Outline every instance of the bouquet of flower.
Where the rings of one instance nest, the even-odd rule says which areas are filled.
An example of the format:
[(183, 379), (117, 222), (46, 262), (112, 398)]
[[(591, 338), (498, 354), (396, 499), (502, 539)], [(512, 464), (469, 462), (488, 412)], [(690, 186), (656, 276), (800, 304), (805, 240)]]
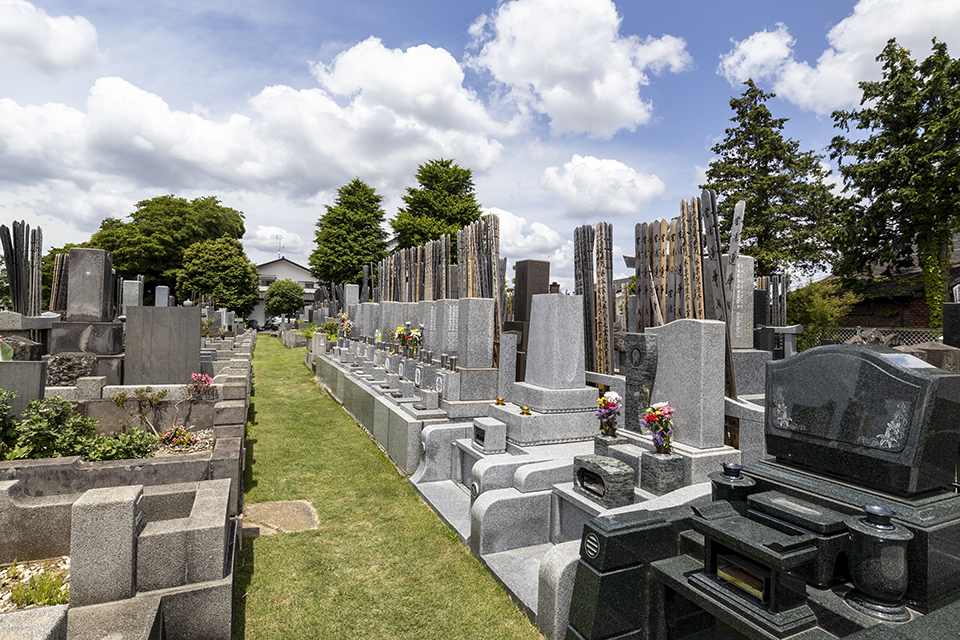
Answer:
[(656, 448), (658, 453), (671, 453), (672, 449), (672, 435), (674, 431), (674, 426), (672, 421), (672, 417), (675, 413), (674, 409), (670, 407), (665, 403), (658, 403), (646, 409), (646, 413), (642, 421), (643, 425), (652, 433), (652, 440)]
[(423, 339), (423, 333), (424, 325), (418, 325), (418, 327), (410, 330), (409, 325), (406, 329), (403, 345), (416, 349), (421, 346)]
[(340, 319), (340, 328), (341, 332), (344, 337), (349, 337), (352, 333), (354, 326), (354, 322), (350, 320), (346, 314), (341, 314)]
[(598, 398), (598, 409), (595, 415), (600, 420), (600, 430), (603, 435), (612, 436), (616, 436), (617, 423), (622, 405), (622, 399), (615, 391), (608, 391), (602, 397)]

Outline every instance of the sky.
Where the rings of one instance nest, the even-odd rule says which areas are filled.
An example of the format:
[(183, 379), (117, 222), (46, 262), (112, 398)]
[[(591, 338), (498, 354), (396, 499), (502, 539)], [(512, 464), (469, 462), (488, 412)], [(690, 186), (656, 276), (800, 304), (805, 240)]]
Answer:
[[(574, 228), (603, 221), (614, 224), (614, 253), (632, 253), (635, 224), (678, 215), (681, 200), (695, 196), (732, 115), (729, 103), (749, 77), (776, 97), (766, 103), (775, 117), (789, 118), (784, 132), (805, 150), (821, 153), (835, 134), (831, 112), (860, 105), (859, 81), (881, 78), (876, 56), (892, 37), (919, 59), (929, 56), (932, 37), (946, 43), (952, 56), (960, 55), (960, 0), (741, 0), (732, 2), (619, 0), (411, 0), (271, 0), (153, 0), (0, 0), (0, 224), (21, 220), (43, 229), (44, 248), (88, 240), (106, 217), (125, 219), (139, 201), (168, 193), (187, 198), (212, 195), (245, 215), (247, 256), (258, 265), (281, 256), (307, 266), (317, 222), (341, 186), (358, 176), (382, 195), (387, 220), (394, 216), (421, 163), (446, 157), (473, 171), (478, 202), (501, 220), (501, 256), (551, 261), (551, 279), (572, 290)], [(614, 276), (629, 275), (620, 260)]]

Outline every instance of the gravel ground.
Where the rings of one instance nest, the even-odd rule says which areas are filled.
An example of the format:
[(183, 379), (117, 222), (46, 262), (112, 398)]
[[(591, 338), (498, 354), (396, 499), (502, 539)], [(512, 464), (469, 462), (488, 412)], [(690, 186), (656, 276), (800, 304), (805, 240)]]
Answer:
[(154, 453), (154, 457), (159, 457), (181, 455), (212, 450), (214, 441), (212, 429), (206, 429), (192, 432), (196, 437), (196, 441), (193, 445), (185, 447), (179, 447), (170, 445), (160, 444), (158, 449)]

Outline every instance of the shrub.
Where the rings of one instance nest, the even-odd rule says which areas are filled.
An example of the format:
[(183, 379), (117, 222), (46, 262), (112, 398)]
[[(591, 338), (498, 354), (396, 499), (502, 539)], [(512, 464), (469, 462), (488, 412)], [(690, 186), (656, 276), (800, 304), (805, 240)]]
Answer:
[(23, 414), (23, 418), (15, 428), (17, 439), (12, 451), (8, 457), (12, 459), (29, 459), (82, 455), (87, 442), (94, 434), (97, 424), (96, 420), (80, 416), (73, 404), (58, 397), (51, 397), (30, 402)]
[(191, 398), (198, 399), (203, 399), (211, 397), (215, 393), (216, 389), (212, 384), (212, 379), (210, 375), (199, 373), (193, 373), (191, 376), (191, 383), (188, 384), (187, 391)]
[(139, 430), (113, 437), (95, 433), (98, 421), (80, 416), (72, 403), (57, 397), (52, 397), (29, 402), (20, 422), (15, 427), (16, 439), (5, 459), (31, 459), (55, 457), (80, 456), (86, 460), (97, 461), (149, 457), (160, 438)]
[(10, 404), (17, 395), (15, 391), (0, 390), (0, 460), (4, 459), (5, 452), (12, 447), (16, 439), (15, 429), (16, 423), (10, 412), (11, 408)]
[(98, 434), (89, 440), (83, 454), (84, 459), (92, 461), (121, 460), (126, 459), (136, 459), (150, 457), (155, 450), (160, 440), (157, 436), (138, 429), (135, 429), (127, 433), (121, 433), (113, 437)]
[(328, 341), (335, 341), (337, 338), (337, 334), (339, 327), (339, 323), (330, 321), (323, 324), (323, 329), (326, 335)]

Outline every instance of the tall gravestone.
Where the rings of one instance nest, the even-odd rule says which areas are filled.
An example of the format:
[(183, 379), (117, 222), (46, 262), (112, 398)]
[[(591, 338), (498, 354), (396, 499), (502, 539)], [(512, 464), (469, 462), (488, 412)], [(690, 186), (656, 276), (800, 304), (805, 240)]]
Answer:
[(457, 355), (459, 347), (458, 333), (459, 329), (459, 301), (455, 299), (445, 299), (437, 301), (437, 338), (436, 351), (440, 354), (446, 354), (450, 356)]
[(66, 320), (74, 322), (106, 322), (110, 320), (113, 295), (112, 254), (105, 250), (72, 248), (70, 252)]
[(733, 349), (752, 349), (754, 344), (754, 281), (755, 261), (753, 257), (741, 255), (737, 258), (736, 267), (736, 272), (733, 286), (732, 297), (731, 340)]
[(683, 319), (660, 327), (648, 328), (646, 332), (655, 335), (658, 355), (655, 385), (651, 394), (651, 403), (665, 402), (678, 411), (673, 419), (675, 427), (674, 441), (700, 448), (719, 447), (723, 445), (724, 397), (725, 326), (721, 321)]
[(124, 280), (122, 284), (122, 312), (125, 316), (130, 307), (143, 306), (143, 281), (139, 280)]
[(516, 262), (516, 269), (514, 303), (514, 322), (529, 322), (533, 295), (549, 293), (550, 262), (541, 260), (522, 260)]
[(155, 299), (154, 306), (161, 307), (165, 307), (169, 306), (169, 287), (162, 285), (156, 287), (155, 292)]
[(197, 347), (201, 340), (201, 310), (196, 307), (132, 307), (127, 317), (126, 326), (127, 337), (124, 370), (124, 385), (165, 384), (184, 384), (190, 381), (191, 374), (200, 372), (200, 353)]

